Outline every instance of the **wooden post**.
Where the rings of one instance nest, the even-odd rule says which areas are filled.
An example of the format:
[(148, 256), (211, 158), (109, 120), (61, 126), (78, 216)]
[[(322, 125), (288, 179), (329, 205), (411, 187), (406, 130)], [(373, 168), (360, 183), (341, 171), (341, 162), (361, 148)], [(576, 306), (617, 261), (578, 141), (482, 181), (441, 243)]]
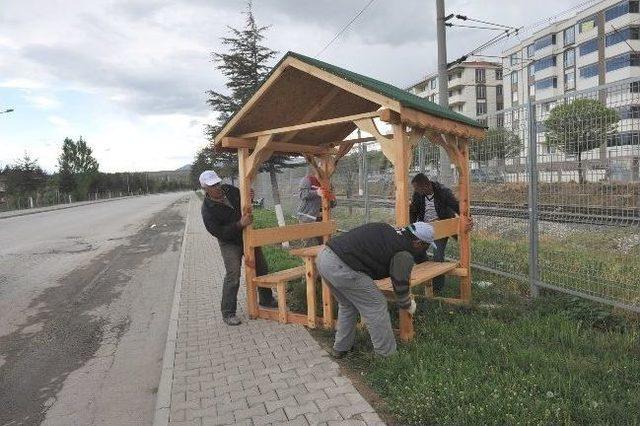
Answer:
[[(332, 329), (334, 326), (333, 311), (333, 300), (331, 294), (330, 288), (324, 279), (321, 280), (322, 291), (323, 313), (323, 325), (325, 329)], [(322, 174), (319, 178), (323, 187), (330, 188), (332, 170), (335, 170), (335, 164), (331, 165), (329, 163), (330, 159), (326, 158), (321, 165)], [(327, 222), (331, 220), (330, 201), (323, 193), (322, 200), (322, 221)], [(326, 243), (330, 237), (328, 234), (323, 237), (323, 242)]]
[[(396, 202), (395, 209), (397, 226), (405, 226), (409, 224), (409, 167), (412, 151), (412, 145), (404, 131), (403, 125), (399, 124), (393, 125), (393, 146), (395, 161), (392, 161), (394, 168), (394, 173)], [(413, 319), (407, 310), (400, 309), (399, 314), (400, 339), (406, 342), (412, 340), (415, 335), (413, 324)]]
[[(458, 148), (459, 196), (460, 217), (470, 218), (470, 184), (469, 161), (469, 140), (458, 140)], [(466, 276), (460, 277), (460, 297), (466, 305), (471, 302), (471, 280), (470, 257), (470, 237), (469, 233), (463, 226), (464, 221), (460, 220), (458, 229), (460, 254), (460, 264), (462, 268), (466, 268), (467, 272)]]
[(317, 276), (309, 271), (315, 270), (315, 268), (309, 267), (308, 263), (315, 261), (311, 258), (305, 256), (304, 260), (306, 272), (306, 284), (307, 306), (307, 323), (308, 327), (312, 328), (316, 328), (316, 284)]
[[(245, 265), (245, 283), (247, 294), (247, 308), (248, 314), (251, 319), (256, 319), (258, 315), (257, 287), (253, 281), (256, 275), (255, 262), (255, 248), (250, 245), (248, 234), (252, 228), (251, 224), (243, 230), (243, 246)], [(240, 148), (238, 150), (239, 184), (241, 208), (242, 214), (250, 213), (252, 208), (250, 192), (252, 179), (248, 169), (249, 148)]]

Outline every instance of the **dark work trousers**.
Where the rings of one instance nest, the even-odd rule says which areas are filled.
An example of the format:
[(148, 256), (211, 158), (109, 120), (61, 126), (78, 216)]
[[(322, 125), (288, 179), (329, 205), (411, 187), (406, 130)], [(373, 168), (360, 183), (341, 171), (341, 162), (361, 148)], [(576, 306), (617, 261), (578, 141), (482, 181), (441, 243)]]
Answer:
[[(237, 298), (240, 282), (241, 269), (243, 253), (243, 247), (240, 245), (222, 242), (218, 240), (219, 245), (226, 271), (223, 283), (223, 287), (221, 305), (221, 311), (224, 318), (236, 314)], [(255, 251), (256, 275), (260, 276), (268, 273), (268, 268), (261, 249), (257, 248)], [(260, 305), (273, 300), (272, 290), (268, 288), (259, 288), (258, 291)]]
[[(434, 241), (436, 246), (435, 251), (433, 257), (433, 261), (438, 262), (443, 262), (445, 259), (445, 251), (448, 240), (448, 237), (447, 237)], [(433, 288), (435, 292), (441, 292), (445, 284), (445, 278), (444, 274), (434, 278), (432, 282), (433, 282)]]

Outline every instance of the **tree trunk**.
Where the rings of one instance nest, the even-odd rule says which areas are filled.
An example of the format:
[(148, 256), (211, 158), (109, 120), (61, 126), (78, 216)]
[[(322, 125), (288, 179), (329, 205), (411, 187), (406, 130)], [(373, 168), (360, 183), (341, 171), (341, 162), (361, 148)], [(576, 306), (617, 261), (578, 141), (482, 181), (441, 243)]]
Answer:
[(578, 152), (577, 157), (578, 161), (578, 165), (579, 183), (581, 184), (585, 183), (585, 178), (584, 178), (582, 161), (581, 156), (581, 152)]
[[(277, 221), (279, 227), (285, 227), (285, 220), (281, 203), (280, 196), (277, 179), (277, 174), (275, 170), (271, 169), (269, 172), (271, 184), (272, 194)], [(288, 249), (289, 247), (289, 242), (283, 242), (282, 244), (283, 248)]]

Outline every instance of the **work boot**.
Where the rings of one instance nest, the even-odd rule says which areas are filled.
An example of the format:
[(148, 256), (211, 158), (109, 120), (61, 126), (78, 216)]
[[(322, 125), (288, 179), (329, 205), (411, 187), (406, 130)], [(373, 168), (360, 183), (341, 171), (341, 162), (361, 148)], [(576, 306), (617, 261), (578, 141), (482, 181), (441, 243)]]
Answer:
[(349, 354), (350, 350), (344, 351), (340, 351), (333, 349), (331, 349), (329, 353), (332, 358), (337, 359), (341, 359), (345, 357)]
[(228, 325), (231, 326), (236, 326), (241, 324), (241, 320), (234, 314), (235, 315), (231, 315), (223, 317), (223, 322)]

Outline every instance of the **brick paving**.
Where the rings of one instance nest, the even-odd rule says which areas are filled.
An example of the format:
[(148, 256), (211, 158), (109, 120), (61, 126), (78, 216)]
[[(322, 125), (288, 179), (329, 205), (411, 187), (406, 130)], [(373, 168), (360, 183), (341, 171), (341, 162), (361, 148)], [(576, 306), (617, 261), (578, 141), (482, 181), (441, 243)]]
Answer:
[(244, 285), (240, 288), (238, 314), (243, 320), (243, 324), (236, 327), (225, 326), (219, 308), (224, 268), (217, 243), (206, 231), (200, 217), (200, 199), (194, 195), (190, 202), (177, 333), (169, 415), (169, 425), (205, 425), (244, 424), (248, 425), (291, 424), (297, 425), (384, 424), (371, 407), (346, 377), (341, 376), (337, 365), (303, 327), (262, 320), (248, 320), (246, 315)]

